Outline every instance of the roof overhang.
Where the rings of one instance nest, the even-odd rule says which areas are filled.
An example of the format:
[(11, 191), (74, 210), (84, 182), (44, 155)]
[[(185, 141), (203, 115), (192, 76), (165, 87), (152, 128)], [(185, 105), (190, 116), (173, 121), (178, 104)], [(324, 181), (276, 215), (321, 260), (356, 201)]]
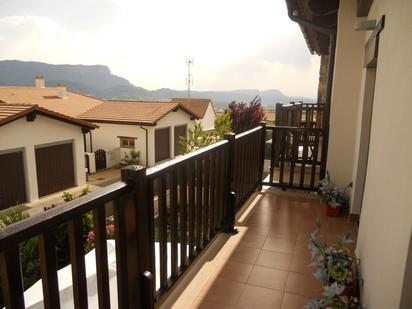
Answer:
[(23, 117), (27, 117), (27, 121), (34, 121), (37, 115), (41, 115), (50, 118), (68, 123), (74, 125), (78, 126), (85, 130), (92, 130), (99, 127), (98, 126), (90, 122), (75, 118), (62, 114), (40, 107), (37, 105), (33, 105), (9, 104), (1, 103), (1, 106), (6, 107), (13, 107), (17, 106), (22, 107), (26, 107), (20, 111), (0, 120), (0, 126), (7, 124)]
[[(181, 103), (179, 102), (177, 106), (174, 108), (170, 110), (173, 111), (178, 111), (180, 109), (184, 111), (185, 112), (190, 115), (192, 120), (196, 119), (200, 119), (198, 115), (197, 115), (192, 111), (186, 107)], [(162, 118), (166, 116), (170, 111), (168, 112), (158, 119), (156, 120), (158, 121)]]
[(157, 124), (157, 122), (145, 122), (129, 121), (125, 120), (125, 121), (120, 120), (104, 119), (95, 119), (87, 118), (87, 122), (98, 123), (116, 124), (129, 125), (150, 126), (156, 126)]
[[(339, 0), (286, 0), (286, 2), (289, 14), (291, 14), (307, 21), (328, 29), (336, 28), (337, 22), (337, 15), (339, 7)], [(329, 54), (330, 36), (315, 30), (311, 28), (300, 25), (301, 30), (303, 34), (309, 49), (312, 54), (325, 55)]]
[[(213, 106), (212, 101), (211, 99), (203, 98), (172, 98), (170, 102), (174, 102), (179, 103), (182, 108), (184, 108), (196, 118), (193, 118), (198, 120), (204, 118), (205, 115), (209, 106), (210, 105), (211, 105), (213, 110), (214, 110)], [(197, 104), (201, 103), (199, 101), (205, 102), (206, 104), (206, 108), (202, 107), (200, 111), (198, 107), (192, 106), (190, 105), (193, 104)]]

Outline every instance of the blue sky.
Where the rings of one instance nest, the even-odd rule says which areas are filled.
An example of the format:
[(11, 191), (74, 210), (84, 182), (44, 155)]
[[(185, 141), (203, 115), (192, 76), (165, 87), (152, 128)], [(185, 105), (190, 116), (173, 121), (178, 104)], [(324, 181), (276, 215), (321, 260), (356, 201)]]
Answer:
[(134, 84), (149, 89), (166, 88), (185, 89), (186, 59), (193, 58), (194, 90), (266, 89), (277, 88), (286, 94), (316, 97), (319, 65), (319, 57), (310, 54), (298, 26), (288, 19), (285, 2), (281, 0), (210, 0), (206, 1), (190, 0), (73, 0), (69, 1), (55, 0), (12, 0), (0, 0), (0, 59), (11, 59), (41, 61), (57, 64), (106, 64), (113, 73), (126, 78)]

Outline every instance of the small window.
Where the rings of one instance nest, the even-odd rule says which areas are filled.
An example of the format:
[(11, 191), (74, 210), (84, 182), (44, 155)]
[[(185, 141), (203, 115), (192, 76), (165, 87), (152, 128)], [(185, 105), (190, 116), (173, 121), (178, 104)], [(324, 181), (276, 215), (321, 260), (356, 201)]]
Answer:
[(128, 137), (118, 136), (119, 139), (120, 137), (120, 148), (129, 148), (134, 149), (135, 147), (135, 140), (138, 138), (132, 137)]

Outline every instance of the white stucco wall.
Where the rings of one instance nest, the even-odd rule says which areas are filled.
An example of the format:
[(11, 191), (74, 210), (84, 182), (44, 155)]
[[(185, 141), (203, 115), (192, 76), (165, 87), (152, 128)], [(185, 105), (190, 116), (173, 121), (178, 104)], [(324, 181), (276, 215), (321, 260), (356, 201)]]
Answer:
[(82, 130), (80, 127), (39, 115), (38, 114), (34, 122), (27, 122), (25, 117), (12, 122), (0, 127), (0, 152), (16, 149), (23, 150), (23, 158), (25, 171), (26, 185), (26, 195), (29, 202), (32, 202), (38, 199), (38, 193), (37, 176), (35, 156), (35, 146), (54, 143), (67, 142), (72, 142), (73, 149), (75, 184), (78, 186), (84, 184), (86, 180), (85, 169), (85, 163), (83, 137)]
[(159, 121), (155, 127), (149, 127), (148, 135), (149, 139), (149, 166), (152, 166), (156, 164), (161, 163), (159, 162), (155, 163), (155, 130), (162, 128), (170, 127), (170, 150), (171, 158), (175, 157), (174, 156), (174, 126), (180, 126), (186, 124), (188, 129), (193, 128), (194, 124), (194, 120), (191, 120), (191, 116), (185, 112), (179, 109), (178, 111), (169, 113)]
[[(140, 152), (140, 161), (142, 165), (146, 165), (146, 132), (138, 125), (115, 124), (103, 123), (95, 123), (100, 127), (92, 132), (92, 137), (93, 151), (99, 149), (103, 149), (107, 151), (106, 155), (107, 161), (107, 167), (111, 167), (118, 164), (125, 151), (130, 151), (130, 149), (120, 149), (120, 140), (117, 136), (133, 137), (137, 138), (135, 142), (135, 150)], [(153, 166), (155, 163), (155, 158), (154, 129), (169, 127), (171, 128), (170, 140), (171, 148), (170, 152), (173, 157), (174, 151), (174, 127), (187, 124), (188, 129), (193, 127), (194, 121), (190, 119), (190, 115), (179, 109), (178, 111), (169, 113), (158, 122), (156, 126), (142, 126), (147, 130), (149, 146), (148, 149), (148, 166)], [(90, 150), (89, 139), (87, 137), (88, 151)]]
[[(118, 136), (132, 137), (137, 138), (135, 141), (135, 150), (140, 152), (140, 160), (142, 165), (145, 165), (146, 161), (146, 143), (145, 141), (146, 137), (144, 129), (137, 125), (116, 124), (104, 123), (95, 123), (100, 127), (92, 132), (92, 141), (93, 151), (100, 149), (106, 150), (106, 159), (108, 168), (119, 164), (120, 159), (123, 157), (125, 151), (129, 151), (132, 149), (120, 149), (120, 139)], [(89, 139), (87, 139), (88, 145), (88, 150), (90, 150)]]
[(364, 32), (354, 32), (356, 17), (357, 0), (346, 0), (340, 2), (340, 8), (338, 16), (338, 25), (336, 53), (330, 119), (330, 129), (328, 153), (327, 165), (327, 169), (330, 173), (331, 179), (337, 186), (344, 187), (352, 180), (352, 171), (355, 141), (356, 139), (356, 127), (363, 62)]
[(214, 128), (214, 123), (216, 115), (215, 114), (213, 107), (211, 103), (209, 103), (208, 107), (204, 116), (200, 121), (204, 130), (206, 131), (213, 130)]
[[(412, 113), (412, 63), (410, 59), (412, 52), (412, 40), (408, 37), (412, 30), (412, 2), (407, 0), (396, 0), (390, 1), (374, 0), (368, 19), (379, 20), (382, 15), (386, 15), (385, 27), (380, 35), (379, 49), (374, 97), (369, 152), (367, 170), (356, 252), (361, 261), (361, 275), (364, 281), (361, 291), (362, 301), (365, 308), (381, 309), (396, 308), (412, 308), (412, 304), (401, 303), (402, 294), (406, 295), (412, 291), (403, 290), (406, 274), (411, 274), (411, 260), (407, 258), (412, 228), (412, 210), (411, 203), (412, 181), (412, 141), (411, 137), (412, 127), (411, 117)], [(352, 92), (358, 93), (360, 89), (349, 80), (341, 80), (341, 85), (346, 91), (342, 92), (343, 98), (352, 97)], [(339, 52), (351, 54), (357, 45), (351, 44)], [(365, 76), (363, 67), (360, 85), (363, 90)], [(362, 50), (371, 32), (367, 32), (361, 46)], [(341, 10), (345, 8), (348, 1), (341, 1)], [(348, 26), (348, 35), (356, 35)], [(329, 152), (329, 158), (338, 154)], [(363, 98), (361, 94), (357, 101), (362, 102)], [(338, 142), (346, 145), (341, 138)], [(362, 123), (357, 123), (358, 131)], [(352, 76), (357, 81), (359, 76)], [(347, 164), (341, 160), (342, 165)]]

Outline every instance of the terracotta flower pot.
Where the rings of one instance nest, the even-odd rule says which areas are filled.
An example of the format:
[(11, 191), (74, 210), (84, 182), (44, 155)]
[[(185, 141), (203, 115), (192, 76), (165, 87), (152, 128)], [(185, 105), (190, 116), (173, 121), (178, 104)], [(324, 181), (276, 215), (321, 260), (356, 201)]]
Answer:
[(346, 296), (350, 296), (353, 295), (353, 285), (351, 284), (349, 285), (347, 285), (344, 290), (342, 294)]
[(327, 216), (332, 217), (339, 217), (341, 212), (341, 208), (343, 208), (339, 206), (337, 207), (331, 207), (330, 205), (326, 205), (327, 215)]

